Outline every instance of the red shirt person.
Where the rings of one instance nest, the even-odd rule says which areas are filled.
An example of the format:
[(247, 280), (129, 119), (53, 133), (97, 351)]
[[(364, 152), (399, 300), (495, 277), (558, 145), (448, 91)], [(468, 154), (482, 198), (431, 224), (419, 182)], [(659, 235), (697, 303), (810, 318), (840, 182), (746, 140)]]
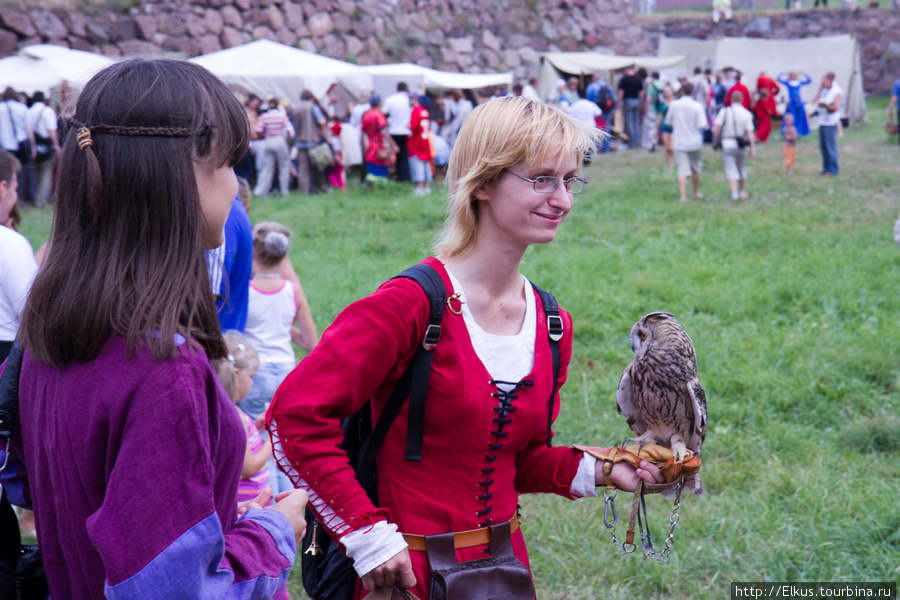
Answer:
[(412, 107), (410, 126), (411, 133), (407, 140), (407, 148), (410, 156), (414, 156), (423, 161), (428, 161), (432, 158), (429, 138), (430, 124), (430, 117), (427, 109), (419, 103), (418, 98), (411, 95), (410, 100)]
[(385, 138), (386, 136), (387, 120), (385, 116), (380, 110), (381, 100), (379, 96), (373, 95), (370, 99), (370, 109), (362, 116), (361, 128), (366, 137), (366, 145), (365, 158), (367, 165), (367, 173), (377, 177), (387, 177), (387, 170), (391, 162), (390, 158), (385, 158), (383, 150), (387, 147)]
[(411, 177), (415, 185), (415, 195), (425, 195), (430, 193), (429, 182), (432, 178), (431, 166), (432, 150), (430, 136), (430, 117), (426, 108), (420, 104), (419, 96), (410, 94), (410, 103), (412, 110), (410, 120), (410, 134), (406, 141), (409, 158)]
[(762, 143), (766, 142), (771, 132), (771, 117), (776, 116), (777, 110), (775, 99), (770, 95), (768, 87), (760, 90), (760, 96), (755, 105), (753, 111), (756, 121), (756, 133), (758, 141)]
[(736, 91), (740, 91), (743, 97), (742, 104), (747, 111), (752, 111), (749, 89), (741, 83), (741, 73), (736, 73), (735, 77), (736, 81), (735, 85), (726, 93), (725, 106), (729, 106), (731, 103), (732, 94)]
[(765, 89), (769, 91), (769, 96), (774, 100), (780, 91), (780, 87), (777, 81), (768, 76), (765, 72), (761, 72), (757, 80), (756, 90), (758, 95), (761, 95), (761, 90)]

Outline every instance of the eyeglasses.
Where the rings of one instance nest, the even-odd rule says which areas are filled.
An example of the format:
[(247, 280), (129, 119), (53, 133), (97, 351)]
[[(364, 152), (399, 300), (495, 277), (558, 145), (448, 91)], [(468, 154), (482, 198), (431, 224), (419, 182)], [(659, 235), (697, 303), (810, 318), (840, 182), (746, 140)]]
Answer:
[[(507, 172), (524, 181), (532, 183), (533, 190), (537, 193), (548, 194), (554, 192), (558, 187), (561, 180), (556, 176), (540, 176), (533, 179), (524, 177), (506, 169), (503, 169)], [(582, 177), (569, 177), (562, 180), (562, 182), (569, 193), (576, 194), (580, 193), (589, 181)]]

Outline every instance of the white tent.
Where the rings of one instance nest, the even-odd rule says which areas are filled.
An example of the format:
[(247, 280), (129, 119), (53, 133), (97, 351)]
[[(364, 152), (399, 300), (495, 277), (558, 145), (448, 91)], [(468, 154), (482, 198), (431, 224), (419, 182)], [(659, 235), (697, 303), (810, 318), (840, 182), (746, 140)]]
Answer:
[(9, 86), (18, 91), (31, 95), (40, 90), (48, 97), (53, 89), (65, 82), (72, 88), (79, 89), (98, 71), (114, 62), (114, 59), (97, 54), (65, 48), (61, 46), (40, 44), (25, 47), (16, 55), (0, 59), (0, 84), (4, 87)]
[(685, 62), (685, 56), (676, 54), (671, 55), (649, 56), (628, 56), (605, 54), (594, 52), (562, 52), (558, 53), (542, 53), (541, 58), (541, 67), (538, 90), (541, 98), (545, 98), (552, 90), (555, 80), (569, 76), (580, 76), (603, 72), (618, 71), (630, 65), (638, 67), (643, 67), (649, 70), (657, 70), (670, 67), (682, 66)]
[(403, 82), (413, 91), (429, 88), (454, 89), (476, 89), (496, 85), (506, 85), (511, 86), (513, 82), (513, 76), (512, 72), (479, 74), (457, 73), (440, 71), (409, 63), (390, 64), (366, 66), (361, 67), (373, 76), (373, 91), (377, 94), (385, 96), (395, 92), (398, 83)]
[(316, 98), (321, 98), (332, 84), (339, 83), (353, 96), (357, 96), (364, 90), (372, 90), (372, 76), (356, 65), (333, 59), (267, 40), (259, 40), (247, 44), (193, 58), (189, 60), (206, 68), (222, 80), (226, 85), (239, 87), (263, 98), (273, 92), (292, 103), (296, 102), (303, 90), (310, 90)]
[(774, 79), (780, 72), (788, 73), (793, 70), (805, 72), (813, 79), (812, 83), (801, 88), (802, 99), (807, 103), (808, 110), (814, 110), (812, 103), (817, 94), (822, 76), (832, 70), (836, 76), (835, 81), (841, 89), (845, 114), (851, 123), (866, 121), (865, 94), (862, 85), (860, 57), (857, 40), (850, 35), (839, 35), (795, 40), (770, 40), (754, 38), (723, 38), (716, 40), (701, 40), (682, 38), (661, 38), (658, 51), (662, 56), (677, 52), (688, 56), (687, 67), (692, 70), (696, 67), (718, 69), (732, 67), (742, 72), (744, 84), (753, 91), (757, 76), (763, 71)]

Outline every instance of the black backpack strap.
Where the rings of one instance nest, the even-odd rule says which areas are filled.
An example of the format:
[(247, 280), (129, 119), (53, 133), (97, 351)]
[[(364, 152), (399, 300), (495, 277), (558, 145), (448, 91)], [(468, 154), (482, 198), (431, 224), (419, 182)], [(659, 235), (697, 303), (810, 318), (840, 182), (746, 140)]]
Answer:
[(416, 264), (404, 271), (398, 276), (413, 279), (422, 287), (429, 299), (430, 305), (430, 316), (421, 347), (417, 351), (412, 363), (412, 370), (409, 413), (405, 459), (409, 461), (421, 461), (424, 429), (425, 400), (433, 357), (433, 351), (440, 339), (444, 307), (447, 299), (446, 289), (440, 276), (433, 267), (423, 264)]
[(428, 297), (430, 305), (430, 318), (422, 343), (386, 403), (378, 420), (373, 429), (370, 440), (363, 452), (363, 457), (360, 461), (358, 471), (362, 472), (372, 464), (376, 454), (407, 398), (410, 400), (405, 460), (421, 461), (424, 429), (424, 406), (434, 349), (440, 339), (441, 325), (446, 298), (446, 289), (440, 276), (430, 265), (418, 264), (407, 269), (397, 276), (412, 279), (422, 287)]
[(556, 384), (558, 380), (560, 367), (560, 357), (559, 342), (562, 338), (564, 331), (563, 322), (556, 298), (550, 293), (532, 283), (533, 288), (538, 292), (547, 318), (547, 329), (552, 359), (553, 377), (550, 396), (548, 402), (547, 438), (546, 443), (547, 447), (553, 447), (551, 442), (553, 410), (555, 402), (556, 390)]

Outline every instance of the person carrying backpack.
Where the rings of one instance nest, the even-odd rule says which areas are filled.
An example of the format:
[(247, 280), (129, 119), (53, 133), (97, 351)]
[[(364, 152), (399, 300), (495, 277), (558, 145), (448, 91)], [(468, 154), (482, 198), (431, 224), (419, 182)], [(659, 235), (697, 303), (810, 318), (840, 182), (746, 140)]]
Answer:
[[(462, 126), (448, 165), (449, 215), (434, 251), (418, 268), (435, 271), (444, 290), (437, 304), (444, 309), (437, 331), (428, 291), (407, 277), (394, 278), (344, 310), (322, 336), (319, 344), (282, 383), (266, 416), (277, 462), (298, 488), (307, 490), (315, 516), (352, 560), (356, 576), (354, 597), (376, 599), (393, 597), (437, 598), (463, 571), (472, 587), (462, 597), (534, 598), (526, 546), (517, 515), (519, 493), (552, 493), (571, 499), (596, 496), (595, 486), (608, 483), (632, 491), (640, 481), (659, 483), (664, 478), (654, 465), (615, 463), (607, 479), (601, 462), (573, 447), (553, 446), (551, 425), (560, 410), (559, 389), (566, 380), (573, 338), (571, 317), (519, 271), (528, 246), (551, 242), (587, 181), (581, 176), (583, 156), (593, 150), (602, 133), (581, 126), (559, 109), (518, 96), (491, 99), (475, 109)], [(419, 447), (412, 443), (422, 405), (406, 400), (377, 453), (377, 487), (372, 499), (358, 482), (344, 449), (341, 423), (370, 402), (372, 420), (378, 422), (405, 371), (422, 347), (431, 353)], [(487, 591), (494, 569), (502, 569), (511, 584)], [(468, 568), (456, 569), (457, 556)]]
[[(597, 73), (592, 76), (592, 81), (587, 87), (585, 93), (585, 98), (597, 104), (602, 111), (602, 115), (598, 120), (598, 127), (602, 121), (602, 129), (608, 136), (610, 132), (610, 123), (613, 117), (616, 106), (616, 93), (608, 83)], [(601, 143), (601, 152), (605, 153), (609, 151), (609, 137), (606, 137)]]

